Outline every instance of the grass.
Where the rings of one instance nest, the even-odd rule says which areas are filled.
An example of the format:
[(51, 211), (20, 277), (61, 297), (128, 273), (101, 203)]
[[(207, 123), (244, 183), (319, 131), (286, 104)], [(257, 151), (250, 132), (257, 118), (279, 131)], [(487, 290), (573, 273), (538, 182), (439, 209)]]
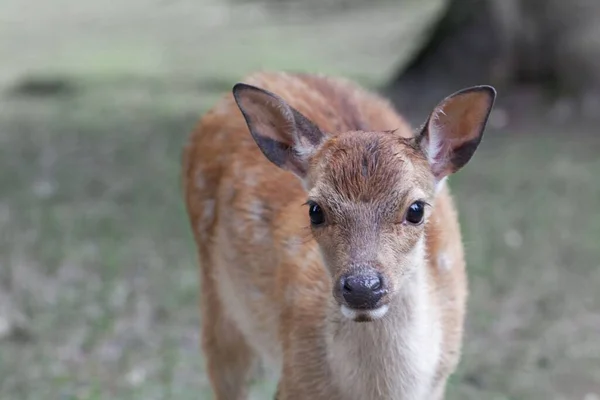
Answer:
[[(183, 206), (179, 177), (181, 148), (196, 120), (213, 101), (271, 48), (268, 34), (256, 59), (234, 65), (226, 55), (212, 65), (194, 53), (194, 64), (205, 68), (170, 69), (151, 39), (139, 50), (127, 30), (98, 30), (97, 37), (65, 42), (63, 54), (55, 60), (39, 43), (44, 69), (37, 69), (21, 50), (0, 37), (0, 50), (7, 56), (0, 82), (0, 124), (0, 399), (210, 399), (210, 395), (199, 345), (198, 285), (195, 251)], [(581, 127), (539, 124), (502, 131), (490, 130), (472, 162), (450, 182), (460, 213), (468, 259), (471, 292), (463, 361), (450, 386), (448, 399), (582, 399), (589, 393), (600, 393), (600, 299), (597, 288), (600, 283), (600, 214), (596, 212), (600, 199), (599, 138)], [(116, 21), (128, 14), (140, 30), (155, 19), (133, 18), (142, 3), (130, 0), (119, 12), (96, 3), (88, 14), (72, 15), (61, 29), (66, 37), (76, 31), (76, 21), (98, 12)], [(176, 39), (189, 35), (190, 19), (177, 30), (170, 24), (165, 39), (176, 65), (198, 45), (188, 42), (175, 47)], [(302, 51), (290, 59), (270, 52), (268, 65), (284, 67), (303, 60), (298, 69), (340, 70), (339, 64), (315, 65), (323, 60), (302, 58)], [(43, 38), (51, 29), (38, 14), (46, 12), (58, 19), (57, 13), (40, 5), (32, 19), (40, 23), (19, 38)], [(274, 382), (257, 382), (253, 399), (269, 398)], [(68, 85), (41, 85), (33, 97), (27, 82), (65, 80)], [(374, 82), (365, 65), (347, 73), (367, 82)], [(18, 33), (17, 25), (0, 24), (0, 28)], [(107, 44), (102, 52), (89, 44)], [(181, 14), (165, 12), (167, 19)]]

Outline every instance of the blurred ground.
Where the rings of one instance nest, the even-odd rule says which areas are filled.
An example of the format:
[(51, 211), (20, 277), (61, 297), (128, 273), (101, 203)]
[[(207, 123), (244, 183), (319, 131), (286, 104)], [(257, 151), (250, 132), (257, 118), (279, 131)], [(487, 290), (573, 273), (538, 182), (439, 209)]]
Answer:
[[(100, 2), (4, 0), (0, 8), (0, 331), (0, 399), (210, 399), (198, 340), (199, 328), (196, 256), (183, 206), (179, 181), (180, 150), (198, 116), (247, 71), (261, 67), (342, 73), (371, 85), (379, 84), (410, 47), (402, 38), (418, 37), (422, 23), (436, 12), (440, 2), (382, 3), (381, 7), (338, 15), (268, 15), (260, 4), (244, 3), (236, 8), (216, 2), (122, 0), (118, 5)], [(484, 142), (471, 164), (451, 181), (465, 233), (471, 286), (465, 355), (449, 390), (448, 399), (595, 399), (600, 393), (600, 267), (600, 180), (600, 139), (594, 126), (563, 124), (544, 115), (526, 126), (505, 126), (503, 114), (497, 113)], [(274, 383), (257, 381), (254, 399), (268, 399)], [(389, 34), (400, 25), (407, 28), (400, 38)], [(381, 37), (382, 46), (373, 46), (364, 37)]]

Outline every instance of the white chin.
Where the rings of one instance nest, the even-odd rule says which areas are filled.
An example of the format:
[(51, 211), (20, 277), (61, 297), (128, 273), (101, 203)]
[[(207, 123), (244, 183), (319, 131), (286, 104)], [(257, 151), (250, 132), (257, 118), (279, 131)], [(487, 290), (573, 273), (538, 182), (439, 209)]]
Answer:
[(352, 309), (342, 304), (341, 309), (342, 315), (350, 320), (362, 322), (370, 321), (379, 319), (385, 316), (389, 308), (389, 305), (383, 305), (375, 309), (371, 310), (358, 310)]

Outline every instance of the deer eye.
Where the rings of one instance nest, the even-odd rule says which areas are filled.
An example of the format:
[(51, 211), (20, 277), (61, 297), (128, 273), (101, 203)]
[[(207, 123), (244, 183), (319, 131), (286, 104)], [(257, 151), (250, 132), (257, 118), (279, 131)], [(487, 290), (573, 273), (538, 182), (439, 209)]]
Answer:
[(405, 218), (407, 222), (414, 225), (418, 225), (423, 222), (425, 206), (425, 203), (422, 201), (417, 201), (412, 203), (408, 209)]
[(323, 224), (325, 221), (324, 213), (319, 205), (313, 202), (308, 202), (309, 208), (309, 215), (311, 223), (311, 224), (315, 226)]

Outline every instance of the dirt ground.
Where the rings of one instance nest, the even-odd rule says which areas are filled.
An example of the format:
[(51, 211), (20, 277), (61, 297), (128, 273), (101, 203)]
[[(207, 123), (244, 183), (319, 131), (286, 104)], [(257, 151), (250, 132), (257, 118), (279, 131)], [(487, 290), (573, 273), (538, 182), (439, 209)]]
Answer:
[[(390, 4), (361, 12), (315, 18), (265, 15), (262, 6), (250, 3), (235, 8), (223, 2), (123, 0), (116, 5), (100, 2), (5, 0), (0, 7), (0, 304), (0, 399), (211, 399), (199, 346), (198, 283), (196, 256), (184, 210), (179, 179), (181, 148), (197, 118), (226, 90), (247, 71), (261, 67), (342, 73), (368, 84), (377, 84), (402, 56), (390, 57), (390, 31), (401, 21), (407, 22), (406, 35), (418, 36), (419, 27), (408, 22), (432, 16), (439, 2), (405, 2), (397, 22), (389, 19)], [(495, 112), (483, 143), (471, 163), (451, 181), (465, 236), (471, 291), (463, 360), (449, 387), (448, 399), (567, 399), (592, 400), (600, 397), (600, 212), (600, 138), (594, 126), (567, 124), (542, 114), (527, 125), (511, 126), (509, 113)], [(362, 37), (369, 31), (350, 32), (360, 16), (381, 22), (372, 37), (388, 38), (377, 50)], [(270, 399), (275, 383), (265, 379), (255, 383), (253, 399)], [(340, 41), (356, 47), (340, 49)]]

